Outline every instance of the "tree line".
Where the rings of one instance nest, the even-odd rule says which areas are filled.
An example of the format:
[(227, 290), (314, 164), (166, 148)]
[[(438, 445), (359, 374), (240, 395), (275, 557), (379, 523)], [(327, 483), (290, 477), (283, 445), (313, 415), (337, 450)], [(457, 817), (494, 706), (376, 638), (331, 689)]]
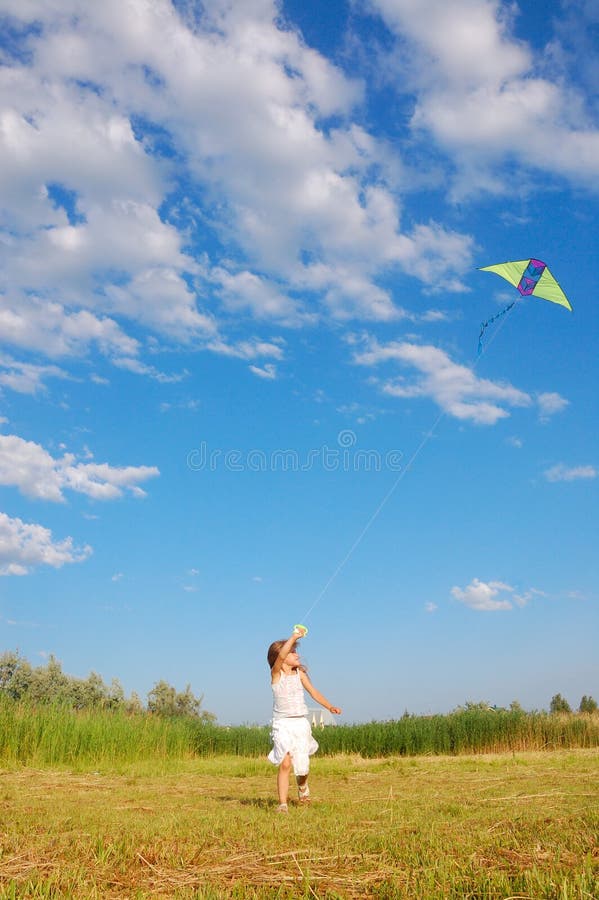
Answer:
[[(550, 701), (549, 712), (553, 714), (566, 713), (571, 713), (575, 712), (565, 698), (559, 693), (553, 696)], [(487, 701), (468, 701), (462, 706), (458, 706), (455, 712), (479, 710), (499, 711), (506, 711), (496, 706), (491, 706)], [(598, 704), (591, 695), (583, 695), (576, 711), (580, 713), (595, 713), (598, 709)], [(508, 708), (510, 712), (524, 713), (525, 711), (519, 701), (513, 700)], [(406, 711), (405, 715), (409, 715)]]
[(33, 704), (60, 704), (76, 710), (99, 709), (121, 711), (132, 715), (145, 713), (165, 717), (185, 717), (213, 723), (217, 717), (202, 708), (203, 697), (194, 695), (189, 684), (181, 692), (164, 680), (157, 681), (147, 695), (145, 705), (137, 693), (133, 692), (127, 697), (119, 680), (114, 677), (108, 685), (98, 673), (92, 672), (85, 678), (78, 678), (64, 673), (61, 664), (54, 656), (50, 656), (46, 664), (34, 667), (16, 651), (6, 651), (0, 655), (0, 694), (16, 701), (29, 702)]
[[(573, 711), (570, 705), (562, 695), (558, 693), (552, 697), (550, 704), (550, 713), (572, 713)], [(583, 695), (578, 708), (578, 712), (583, 713), (593, 713), (597, 711), (598, 705), (592, 696), (588, 695)]]
[[(92, 672), (84, 679), (71, 676), (63, 672), (61, 664), (54, 656), (50, 656), (46, 664), (34, 667), (16, 651), (6, 651), (0, 655), (0, 696), (5, 696), (13, 700), (42, 704), (58, 703), (76, 710), (94, 709), (117, 710), (130, 714), (141, 714), (145, 713), (172, 718), (183, 717), (192, 718), (207, 723), (216, 721), (216, 715), (202, 708), (203, 696), (194, 695), (189, 684), (181, 692), (164, 680), (157, 681), (147, 695), (145, 704), (134, 691), (127, 698), (119, 680), (114, 678), (107, 685), (98, 673)], [(574, 713), (570, 703), (558, 692), (550, 700), (549, 713)], [(599, 705), (591, 695), (583, 695), (577, 709), (578, 713), (595, 713)], [(458, 710), (497, 709), (486, 702), (468, 702)], [(510, 706), (511, 712), (525, 712), (519, 702), (515, 699)]]

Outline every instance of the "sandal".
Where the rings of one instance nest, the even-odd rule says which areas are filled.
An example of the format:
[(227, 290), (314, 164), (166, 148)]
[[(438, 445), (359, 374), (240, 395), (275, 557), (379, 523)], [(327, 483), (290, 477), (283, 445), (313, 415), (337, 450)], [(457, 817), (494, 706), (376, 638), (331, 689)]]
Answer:
[(300, 803), (311, 803), (310, 793), (310, 789), (307, 783), (298, 787), (298, 795)]

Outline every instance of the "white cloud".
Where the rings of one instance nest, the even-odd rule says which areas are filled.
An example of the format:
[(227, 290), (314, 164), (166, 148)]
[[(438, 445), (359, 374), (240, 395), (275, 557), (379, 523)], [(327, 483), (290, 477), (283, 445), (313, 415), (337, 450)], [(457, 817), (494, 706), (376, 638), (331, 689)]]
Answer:
[(114, 499), (122, 496), (125, 489), (137, 496), (145, 496), (137, 484), (160, 474), (156, 467), (140, 466), (113, 467), (108, 464), (86, 463), (77, 462), (75, 454), (66, 454), (60, 458), (54, 458), (40, 445), (13, 435), (0, 435), (0, 484), (15, 487), (23, 494), (32, 498), (58, 502), (64, 501), (64, 491), (69, 489), (96, 499)]
[[(417, 89), (417, 102), (412, 122), (414, 129), (428, 131), (452, 154), (460, 173), (455, 195), (473, 190), (506, 190), (500, 175), (494, 174), (497, 164), (508, 159), (590, 185), (595, 184), (599, 173), (599, 132), (592, 124), (581, 97), (555, 67), (551, 77), (541, 77), (546, 49), (542, 48), (536, 60), (529, 45), (512, 36), (511, 20), (516, 9), (496, 0), (455, 0), (450, 4), (442, 0), (371, 0), (371, 6), (378, 11), (397, 38), (397, 55), (400, 60), (411, 59), (410, 84)], [(406, 53), (406, 41), (413, 51)]]
[(393, 321), (403, 318), (405, 314), (403, 310), (396, 306), (389, 292), (376, 285), (368, 273), (365, 274), (361, 267), (348, 260), (331, 265), (320, 262), (311, 263), (298, 271), (298, 283), (304, 290), (317, 294), (323, 298), (326, 307), (334, 319), (350, 319), (355, 318), (378, 321)]
[[(16, 346), (41, 351), (51, 356), (84, 353), (92, 340), (105, 354), (135, 355), (139, 347), (106, 312), (131, 319), (166, 336), (184, 339), (216, 331), (212, 319), (197, 308), (197, 297), (183, 280), (183, 273), (193, 274), (198, 266), (182, 250), (184, 235), (160, 217), (158, 210), (168, 185), (162, 169), (133, 130), (130, 115), (136, 99), (120, 97), (127, 109), (119, 110), (118, 88), (125, 89), (126, 75), (103, 66), (102, 55), (112, 40), (117, 51), (129, 16), (116, 17), (116, 6), (93, 22), (84, 4), (68, 3), (49, 14), (44, 3), (33, 3), (13, 9), (15, 17), (38, 22), (42, 28), (36, 39), (31, 35), (32, 65), (3, 66), (0, 83), (8, 100), (0, 125), (0, 178), (4, 230), (0, 244), (5, 301), (0, 319), (0, 337)], [(126, 70), (129, 61), (121, 55), (119, 61)]]
[[(137, 325), (165, 339), (219, 352), (236, 346), (222, 331), (233, 317), (246, 316), (296, 327), (313, 323), (324, 314), (389, 321), (403, 314), (378, 280), (395, 266), (430, 286), (459, 291), (472, 258), (472, 239), (429, 221), (404, 233), (396, 190), (399, 162), (388, 148), (350, 120), (365, 85), (349, 78), (280, 23), (280, 7), (272, 0), (240, 4), (216, 1), (185, 17), (167, 0), (152, 2), (107, 0), (100, 5), (71, 0), (60, 4), (32, 0), (7, 6), (27, 37), (27, 62), (5, 60), (0, 79), (7, 101), (0, 124), (0, 195), (3, 201), (0, 241), (0, 288), (6, 297), (0, 335), (14, 346), (58, 357), (85, 354), (92, 345), (114, 360), (139, 359), (144, 347), (128, 332)], [(212, 257), (189, 250), (210, 245)], [(337, 116), (336, 128), (322, 126), (329, 116)], [(295, 296), (307, 290), (313, 306)], [(138, 369), (151, 377), (152, 367)]]
[(434, 323), (439, 322), (448, 322), (451, 318), (449, 314), (445, 311), (434, 309), (428, 310), (420, 316), (420, 320), (424, 322)]
[(513, 592), (513, 598), (516, 605), (522, 607), (528, 604), (533, 599), (536, 597), (547, 597), (547, 594), (543, 591), (534, 588), (530, 588), (522, 593)]
[(262, 379), (269, 380), (274, 380), (277, 376), (276, 365), (267, 363), (262, 367), (251, 365), (248, 367), (251, 372)]
[(490, 425), (510, 415), (506, 407), (526, 407), (531, 405), (532, 401), (529, 395), (508, 384), (499, 384), (476, 376), (472, 369), (454, 362), (444, 350), (428, 345), (419, 345), (407, 342), (392, 342), (384, 346), (371, 339), (364, 349), (355, 352), (354, 359), (359, 365), (375, 366), (389, 361), (416, 370), (418, 374), (414, 377), (401, 376), (382, 382), (381, 388), (386, 394), (400, 398), (430, 397), (445, 413), (461, 420), (470, 420), (477, 424)]
[(269, 357), (279, 360), (283, 359), (284, 355), (283, 341), (264, 341), (256, 338), (252, 338), (232, 343), (228, 343), (222, 340), (212, 341), (207, 344), (207, 349), (220, 354), (246, 360), (255, 359), (263, 357)]
[(41, 352), (50, 357), (57, 357), (83, 354), (92, 342), (106, 355), (137, 353), (139, 346), (137, 341), (127, 336), (115, 321), (107, 317), (98, 317), (85, 309), (71, 313), (58, 303), (44, 301), (37, 297), (4, 298), (0, 309), (0, 340), (13, 346)]
[(560, 463), (553, 466), (544, 471), (544, 476), (547, 481), (552, 482), (567, 482), (579, 480), (590, 480), (594, 479), (598, 476), (599, 472), (595, 466), (591, 465), (583, 465), (570, 467)]
[(403, 242), (403, 248), (400, 257), (407, 271), (432, 287), (433, 291), (458, 292), (466, 289), (459, 277), (471, 267), (474, 242), (471, 236), (451, 231), (434, 222), (415, 226), (412, 232)]
[[(510, 599), (514, 592), (512, 587), (502, 582), (496, 581), (485, 583), (476, 578), (464, 589), (455, 586), (450, 590), (453, 597), (473, 609), (480, 611), (510, 610), (513, 605)], [(509, 595), (501, 599), (501, 595)]]
[(163, 384), (174, 383), (180, 382), (188, 377), (189, 372), (185, 371), (181, 373), (168, 374), (156, 369), (155, 367), (147, 364), (135, 357), (119, 357), (112, 360), (116, 367), (136, 374), (145, 375)]
[(199, 312), (196, 306), (196, 295), (188, 286), (181, 273), (171, 266), (148, 266), (139, 272), (124, 286), (110, 285), (106, 288), (107, 302), (110, 309), (143, 324), (166, 336), (176, 338), (183, 342), (190, 341), (199, 335), (211, 336), (217, 332), (216, 323), (210, 315)]
[(238, 312), (246, 310), (258, 319), (271, 319), (291, 327), (316, 321), (316, 315), (305, 312), (300, 303), (291, 298), (274, 283), (247, 270), (233, 273), (217, 266), (210, 275), (219, 286), (219, 294), (226, 309), (232, 312)]
[(599, 8), (595, 0), (576, 0), (562, 5), (559, 16), (554, 19), (554, 35), (547, 47), (547, 69), (555, 73), (565, 84), (573, 77), (580, 80), (587, 91), (590, 103), (595, 112), (599, 111), (597, 100), (596, 88), (599, 78), (599, 59), (596, 52), (596, 29), (599, 22)]
[(174, 410), (181, 410), (195, 412), (200, 408), (200, 401), (196, 399), (183, 399), (173, 403), (167, 402), (161, 403), (159, 407), (160, 411), (165, 413)]
[[(527, 69), (530, 63), (529, 53), (523, 44), (516, 44), (507, 37), (505, 24), (498, 19), (499, 5), (495, 0), (454, 0), (450, 6), (440, 0), (370, 0), (372, 6), (380, 11), (390, 28), (399, 34), (409, 36), (430, 54), (437, 69), (453, 82), (468, 85), (477, 84), (481, 80), (493, 83), (519, 75)], [(429, 77), (435, 79), (436, 72)]]
[(437, 604), (433, 602), (427, 602), (425, 605), (425, 611), (428, 613), (434, 613), (438, 608)]
[(73, 539), (69, 537), (61, 541), (54, 541), (50, 530), (38, 524), (29, 524), (0, 512), (0, 575), (26, 575), (32, 567), (39, 565), (48, 565), (54, 568), (59, 568), (68, 563), (82, 562), (93, 552), (88, 545), (81, 548), (74, 547)]
[(465, 588), (454, 586), (451, 590), (452, 596), (465, 605), (477, 611), (492, 611), (512, 609), (514, 605), (523, 607), (536, 597), (544, 597), (548, 596), (543, 591), (533, 588), (520, 592), (510, 585), (500, 581), (493, 581), (486, 583), (475, 577)]
[(45, 389), (44, 380), (51, 377), (65, 379), (69, 377), (67, 372), (54, 365), (40, 365), (18, 361), (7, 355), (0, 354), (0, 385), (22, 394), (34, 394)]
[(539, 414), (541, 422), (548, 422), (551, 416), (561, 412), (569, 405), (569, 401), (556, 392), (546, 392), (537, 395), (537, 401), (539, 408)]

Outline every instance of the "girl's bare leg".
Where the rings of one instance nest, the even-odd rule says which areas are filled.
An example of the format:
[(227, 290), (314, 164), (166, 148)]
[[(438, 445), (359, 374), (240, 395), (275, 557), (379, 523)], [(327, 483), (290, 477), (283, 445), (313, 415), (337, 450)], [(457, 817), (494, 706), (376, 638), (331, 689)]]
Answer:
[(308, 785), (308, 774), (300, 776), (296, 776), (296, 780), (298, 788), (299, 797), (300, 803), (306, 803), (310, 801), (310, 793)]
[(277, 780), (277, 787), (279, 804), (287, 804), (289, 789), (289, 782), (291, 767), (291, 758), (289, 754), (286, 754), (278, 769)]

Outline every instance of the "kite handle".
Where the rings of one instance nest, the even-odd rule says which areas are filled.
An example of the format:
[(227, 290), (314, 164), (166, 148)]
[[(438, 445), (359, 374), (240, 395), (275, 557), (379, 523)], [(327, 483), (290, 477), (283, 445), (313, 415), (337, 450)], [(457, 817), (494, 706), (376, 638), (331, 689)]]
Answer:
[(307, 627), (301, 624), (295, 624), (293, 630), (293, 634), (301, 638), (305, 636), (308, 632)]

